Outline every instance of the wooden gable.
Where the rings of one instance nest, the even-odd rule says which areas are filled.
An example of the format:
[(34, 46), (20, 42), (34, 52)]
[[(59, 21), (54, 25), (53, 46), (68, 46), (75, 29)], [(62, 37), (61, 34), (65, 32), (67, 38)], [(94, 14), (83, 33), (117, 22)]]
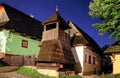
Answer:
[(71, 26), (71, 29), (66, 31), (69, 32), (67, 31), (71, 32), (71, 31), (74, 33), (70, 33), (71, 37), (71, 42), (72, 46), (79, 45), (83, 45), (90, 46), (92, 48), (93, 52), (96, 52), (100, 54), (102, 53), (102, 50), (101, 49), (95, 41), (86, 33), (76, 25), (71, 21), (68, 21), (69, 26)]
[(120, 53), (120, 41), (116, 41), (116, 42), (111, 45), (111, 46), (106, 49), (104, 53)]

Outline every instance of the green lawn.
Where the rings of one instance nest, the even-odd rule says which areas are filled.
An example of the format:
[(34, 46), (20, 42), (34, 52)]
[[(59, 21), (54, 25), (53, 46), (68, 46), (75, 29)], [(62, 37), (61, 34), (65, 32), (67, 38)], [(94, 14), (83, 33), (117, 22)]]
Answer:
[[(34, 69), (23, 66), (19, 68), (16, 72), (20, 74), (28, 76), (32, 78), (55, 78), (57, 77), (52, 77), (43, 75), (39, 73)], [(113, 75), (111, 74), (107, 74), (103, 75), (100, 75), (97, 77), (102, 78), (120, 78), (120, 74)], [(59, 78), (83, 78), (78, 75), (74, 75), (76, 76), (63, 76)]]
[[(22, 66), (22, 67), (19, 68), (16, 72), (20, 74), (28, 76), (32, 78), (57, 78), (55, 77), (51, 77), (43, 75), (39, 73), (34, 69)], [(74, 76), (63, 76), (59, 78), (82, 78), (80, 76), (76, 75)]]
[(116, 75), (109, 74), (105, 74), (107, 75), (101, 75), (101, 78), (120, 78), (120, 74), (114, 74)]
[(56, 77), (51, 77), (43, 75), (39, 73), (34, 69), (22, 66), (22, 67), (19, 68), (16, 72), (23, 75), (28, 76), (32, 78), (54, 78)]

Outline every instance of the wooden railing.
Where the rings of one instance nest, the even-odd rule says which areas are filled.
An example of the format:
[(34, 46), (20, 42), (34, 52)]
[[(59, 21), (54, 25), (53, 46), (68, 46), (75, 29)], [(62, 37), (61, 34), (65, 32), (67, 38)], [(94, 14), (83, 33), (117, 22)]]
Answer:
[(53, 29), (45, 31), (43, 33), (43, 38), (42, 36), (43, 41), (46, 40), (50, 40), (59, 38), (58, 37), (58, 30), (56, 29)]
[(60, 29), (55, 28), (55, 29), (48, 30), (43, 32), (43, 34), (42, 41), (56, 39), (60, 39), (62, 44), (64, 44), (64, 46), (66, 46), (70, 45), (70, 35), (62, 30)]

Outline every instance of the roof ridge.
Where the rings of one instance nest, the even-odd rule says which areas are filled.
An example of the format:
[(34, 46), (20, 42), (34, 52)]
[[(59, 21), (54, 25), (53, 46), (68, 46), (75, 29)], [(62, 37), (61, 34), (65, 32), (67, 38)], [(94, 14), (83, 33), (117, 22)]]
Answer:
[(100, 50), (101, 50), (101, 49), (94, 39), (85, 32), (74, 23), (72, 22), (74, 21), (69, 20), (68, 23), (70, 23), (71, 22), (82, 35), (90, 45), (91, 47), (92, 45), (93, 49), (97, 49), (96, 48)]
[(21, 11), (16, 9), (17, 8), (14, 8), (10, 5), (4, 3), (0, 4), (5, 8), (5, 6), (6, 6), (13, 9), (14, 10), (28, 17), (37, 21), (42, 22), (40, 21), (35, 18), (29, 17), (31, 16)]

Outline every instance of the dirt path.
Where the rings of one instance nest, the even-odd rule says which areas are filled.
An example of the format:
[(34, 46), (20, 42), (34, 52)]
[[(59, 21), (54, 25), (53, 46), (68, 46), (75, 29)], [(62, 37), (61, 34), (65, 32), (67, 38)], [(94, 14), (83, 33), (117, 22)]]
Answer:
[(16, 66), (3, 66), (5, 67), (0, 67), (0, 73), (10, 72), (18, 69), (20, 67)]
[(29, 78), (31, 77), (27, 77), (19, 74), (15, 72), (8, 72), (4, 73), (0, 73), (0, 78)]
[(6, 66), (4, 67), (0, 67), (0, 78), (29, 78), (29, 77), (24, 76), (17, 73), (14, 71), (16, 70), (20, 67), (16, 66)]
[(100, 76), (92, 75), (90, 76), (85, 76), (82, 78), (103, 78)]

